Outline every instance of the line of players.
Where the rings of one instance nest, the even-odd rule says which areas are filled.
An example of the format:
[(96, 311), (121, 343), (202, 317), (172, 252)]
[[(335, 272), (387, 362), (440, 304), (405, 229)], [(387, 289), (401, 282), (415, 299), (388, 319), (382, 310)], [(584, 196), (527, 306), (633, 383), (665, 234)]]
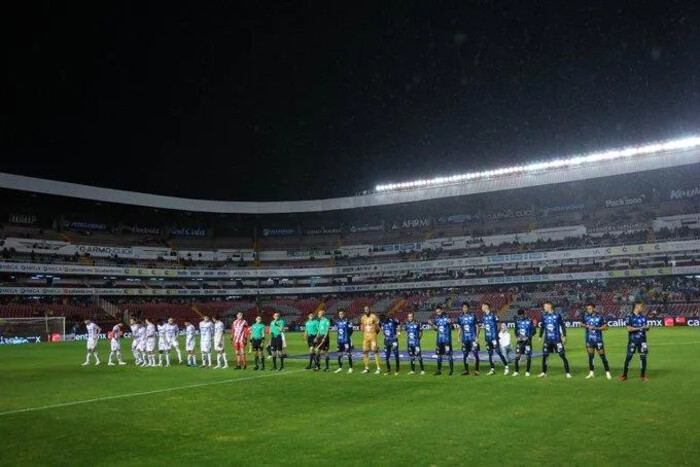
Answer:
[[(407, 315), (407, 321), (402, 324), (392, 318), (380, 320), (366, 305), (360, 321), (363, 334), (364, 374), (369, 373), (369, 351), (374, 352), (377, 375), (382, 373), (376, 336), (381, 332), (384, 338), (385, 375), (392, 374), (391, 359), (392, 353), (395, 361), (395, 375), (399, 374), (400, 367), (399, 348), (399, 339), (401, 328), (407, 332), (407, 346), (412, 374), (416, 373), (416, 361), (420, 367), (420, 374), (425, 374), (421, 345), (423, 333), (421, 325), (414, 318), (413, 312)], [(456, 319), (462, 351), (463, 370), (460, 375), (470, 375), (468, 359), (471, 353), (474, 359), (474, 375), (479, 375), (480, 363), (480, 350), (479, 337), (483, 329), (490, 370), (488, 375), (495, 374), (494, 356), (498, 357), (504, 366), (504, 376), (511, 372), (500, 343), (498, 319), (487, 302), (481, 305), (483, 313), (480, 320), (467, 304), (462, 304), (462, 312)], [(543, 344), (542, 370), (538, 377), (547, 377), (550, 355), (555, 352), (561, 357), (567, 379), (572, 377), (565, 349), (567, 341), (566, 325), (561, 315), (555, 311), (553, 303), (548, 301), (543, 304), (544, 313), (539, 324), (539, 339)], [(647, 381), (646, 370), (648, 350), (646, 336), (649, 326), (646, 318), (642, 313), (644, 302), (636, 302), (632, 312), (627, 318), (628, 343), (623, 373), (619, 378), (622, 382), (627, 379), (629, 365), (635, 353), (639, 353), (641, 368), (641, 380)], [(608, 329), (603, 316), (597, 313), (595, 304), (588, 302), (583, 319), (585, 330), (585, 344), (588, 356), (589, 372), (585, 379), (594, 378), (594, 357), (597, 352), (603, 365), (607, 379), (612, 379), (603, 340), (603, 331)], [(305, 338), (309, 347), (309, 362), (307, 369), (319, 370), (321, 357), (325, 360), (325, 371), (330, 371), (329, 360), (330, 321), (324, 316), (325, 312), (320, 310), (317, 318), (310, 314), (305, 324)], [(525, 310), (520, 309), (515, 320), (516, 341), (513, 376), (519, 376), (521, 358), (525, 356), (526, 366), (525, 376), (530, 376), (533, 347), (532, 339), (537, 334), (535, 322), (525, 314)], [(450, 376), (454, 373), (452, 337), (453, 322), (444, 312), (442, 306), (435, 308), (435, 317), (431, 324), (436, 331), (437, 376), (442, 373), (443, 361), (447, 358)], [(352, 343), (353, 324), (346, 316), (344, 311), (340, 310), (336, 321), (337, 335), (338, 367), (335, 372), (341, 372), (343, 368), (343, 358), (347, 357), (349, 367), (348, 374), (353, 372)]]
[[(142, 321), (131, 318), (130, 323), (132, 342), (131, 349), (136, 365), (142, 367), (171, 366), (171, 350), (175, 351), (179, 364), (183, 363), (178, 337), (180, 329), (172, 317), (157, 323), (147, 319)], [(283, 370), (286, 344), (284, 333), (285, 324), (278, 312), (274, 314), (268, 330), (259, 316), (250, 328), (240, 312), (231, 327), (231, 336), (236, 355), (236, 369), (243, 369), (247, 367), (246, 345), (249, 335), (251, 339), (251, 347), (255, 354), (255, 370), (265, 369), (265, 361), (263, 351), (265, 334), (269, 332), (271, 340), (268, 350), (273, 361), (273, 370)], [(199, 341), (202, 367), (211, 367), (224, 370), (230, 366), (224, 343), (225, 324), (217, 317), (212, 320), (205, 315), (199, 325)], [(83, 366), (89, 365), (91, 356), (94, 360), (96, 366), (101, 364), (96, 346), (102, 329), (89, 319), (85, 321), (87, 331), (87, 354)], [(109, 366), (115, 365), (114, 360), (120, 365), (126, 365), (122, 358), (121, 345), (124, 323), (116, 323), (109, 336), (110, 343)], [(196, 347), (196, 327), (190, 322), (186, 320), (184, 329), (185, 339), (185, 348), (188, 366), (197, 366)], [(217, 365), (212, 367), (212, 345), (217, 357)]]
[[(380, 320), (366, 305), (360, 321), (363, 334), (364, 374), (369, 373), (369, 352), (374, 352), (377, 375), (382, 373), (377, 336), (381, 332), (384, 338), (386, 374), (391, 374), (391, 354), (395, 360), (395, 375), (400, 374), (399, 339), (401, 328), (407, 332), (407, 346), (411, 368), (410, 374), (415, 373), (418, 361), (421, 375), (425, 373), (421, 347), (422, 327), (410, 312), (402, 325), (394, 318)], [(490, 303), (482, 303), (482, 315), (480, 320), (467, 304), (462, 304), (462, 313), (456, 318), (462, 350), (463, 368), (462, 375), (470, 375), (468, 357), (473, 354), (475, 370), (473, 374), (478, 376), (480, 367), (480, 334), (483, 329), (490, 369), (488, 375), (495, 374), (494, 354), (504, 364), (504, 376), (510, 373), (508, 362), (501, 349), (497, 315), (491, 311)], [(268, 332), (259, 315), (250, 328), (240, 312), (231, 326), (231, 337), (236, 356), (236, 369), (247, 368), (246, 345), (250, 336), (251, 348), (255, 355), (255, 370), (265, 370), (264, 337), (269, 332), (271, 340), (268, 350), (273, 361), (273, 370), (283, 370), (286, 344), (284, 333), (285, 324), (278, 313), (274, 313)], [(180, 364), (182, 359), (177, 337), (179, 330), (173, 318), (156, 325), (147, 319), (144, 323), (131, 319), (132, 350), (137, 366), (169, 366), (171, 349), (175, 350)], [(539, 327), (539, 338), (543, 343), (542, 371), (538, 377), (547, 377), (549, 355), (556, 352), (561, 358), (567, 379), (572, 377), (565, 349), (567, 341), (565, 321), (548, 300), (543, 305), (544, 311)], [(331, 322), (321, 309), (316, 316), (310, 314), (305, 324), (304, 338), (309, 348), (309, 363), (307, 369), (321, 370), (321, 358), (325, 360), (325, 371), (330, 371), (330, 340)], [(649, 328), (646, 318), (642, 313), (644, 302), (637, 302), (626, 321), (629, 339), (623, 373), (619, 380), (626, 381), (630, 362), (636, 352), (640, 355), (641, 379), (646, 381), (647, 347), (646, 334)], [(603, 341), (603, 333), (608, 327), (602, 315), (598, 314), (594, 304), (588, 303), (584, 314), (585, 340), (589, 365), (588, 379), (594, 377), (594, 357), (597, 352), (603, 364), (607, 378), (612, 379)], [(203, 367), (212, 367), (211, 353), (212, 339), (217, 356), (217, 368), (229, 368), (223, 338), (225, 325), (217, 316), (213, 321), (206, 315), (199, 324), (201, 362)], [(436, 331), (437, 376), (441, 374), (444, 358), (448, 361), (450, 376), (454, 371), (452, 332), (453, 322), (438, 305), (431, 325)], [(536, 333), (536, 324), (520, 309), (515, 322), (516, 345), (513, 376), (519, 376), (521, 357), (526, 359), (526, 376), (530, 376), (533, 344), (532, 339)], [(341, 309), (336, 321), (338, 361), (337, 373), (343, 370), (343, 358), (348, 360), (348, 374), (353, 372), (352, 345), (353, 323)], [(96, 346), (101, 329), (86, 319), (88, 351), (84, 365), (88, 365), (91, 355), (100, 364)], [(113, 358), (123, 366), (120, 340), (123, 326), (120, 322), (112, 330), (108, 365), (114, 365)], [(196, 366), (195, 344), (196, 334), (194, 324), (185, 321), (185, 337), (188, 366)], [(156, 340), (158, 351), (156, 364)]]

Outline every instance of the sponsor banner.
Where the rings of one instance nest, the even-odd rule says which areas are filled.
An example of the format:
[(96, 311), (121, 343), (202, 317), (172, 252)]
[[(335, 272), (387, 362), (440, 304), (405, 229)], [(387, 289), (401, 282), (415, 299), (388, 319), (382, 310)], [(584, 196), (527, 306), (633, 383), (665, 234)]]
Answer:
[(586, 203), (572, 203), (568, 204), (554, 205), (546, 206), (542, 207), (537, 210), (540, 216), (544, 217), (561, 214), (569, 212), (585, 210), (587, 207)]
[(603, 207), (608, 208), (622, 207), (626, 207), (644, 204), (646, 201), (646, 195), (640, 194), (641, 195), (623, 196), (618, 198), (608, 199), (604, 200)]
[(587, 228), (587, 232), (590, 234), (602, 234), (607, 233), (630, 232), (643, 231), (648, 229), (649, 224), (645, 222), (633, 222), (629, 223), (608, 224), (603, 226), (593, 227)]
[(363, 233), (376, 232), (380, 232), (384, 230), (384, 226), (381, 224), (352, 224), (349, 228), (350, 233)]
[(63, 229), (76, 230), (90, 230), (105, 231), (108, 229), (108, 225), (104, 223), (94, 222), (78, 221), (64, 220), (62, 225)]
[(297, 235), (297, 228), (270, 228), (266, 227), (262, 229), (262, 237), (278, 237), (293, 236)]
[(376, 247), (376, 250), (384, 252), (389, 252), (412, 251), (417, 251), (422, 249), (422, 244), (419, 242), (411, 242), (409, 243), (404, 243), (392, 244), (380, 245)]
[[(606, 322), (609, 327), (627, 327), (627, 322), (626, 318), (617, 318), (619, 319), (609, 320)], [(667, 326), (663, 318), (654, 319), (648, 318), (646, 323), (651, 327), (662, 327)], [(582, 327), (583, 325), (582, 321), (576, 320), (563, 320), (567, 328), (574, 327)]]
[(430, 227), (431, 223), (429, 218), (418, 218), (398, 220), (391, 222), (391, 230), (414, 229), (418, 229)]
[(8, 216), (8, 223), (12, 224), (29, 225), (34, 225), (37, 221), (37, 216), (29, 214), (15, 213), (10, 213)]
[[(700, 249), (700, 240), (688, 240), (649, 244), (643, 244), (542, 252), (534, 252), (500, 255), (479, 256), (422, 261), (372, 264), (332, 267), (302, 268), (236, 269), (224, 270), (179, 269), (119, 267), (103, 267), (76, 265), (0, 262), (0, 272), (35, 273), (70, 274), (79, 275), (103, 275), (137, 277), (196, 277), (257, 278), (326, 276), (370, 273), (403, 272), (442, 269), (457, 269), (481, 265), (589, 258), (597, 258), (643, 254), (692, 251)], [(420, 250), (420, 243), (408, 243), (404, 244), (385, 245), (400, 251)]]
[(481, 220), (481, 212), (474, 212), (476, 213), (458, 214), (443, 216), (436, 218), (436, 224), (441, 225), (460, 224), (473, 222), (477, 222)]
[(169, 229), (169, 235), (176, 237), (198, 237), (202, 238), (208, 236), (208, 231), (206, 227), (198, 226), (174, 226)]
[(486, 220), (491, 221), (498, 221), (507, 219), (520, 218), (528, 218), (535, 217), (534, 209), (530, 208), (524, 208), (522, 209), (509, 209), (493, 212), (486, 214)]
[(135, 235), (161, 235), (161, 228), (158, 226), (146, 226), (134, 225), (128, 226), (124, 225), (123, 229), (128, 232)]
[(315, 294), (386, 291), (438, 288), (451, 288), (482, 285), (572, 281), (672, 275), (681, 275), (700, 274), (700, 266), (684, 266), (684, 267), (636, 269), (617, 271), (603, 271), (565, 274), (550, 274), (510, 276), (491, 278), (478, 278), (390, 283), (364, 284), (335, 286), (301, 287), (280, 287), (255, 289), (249, 288), (238, 288), (234, 289), (212, 288), (185, 289), (179, 288), (164, 289), (128, 288), (71, 288), (49, 287), (0, 287), (0, 295), (42, 296), (47, 295), (72, 296), (89, 296), (93, 295), (112, 296), (237, 296)]
[(342, 230), (338, 227), (319, 227), (317, 228), (312, 228), (304, 229), (303, 232), (304, 235), (323, 235), (340, 234)]
[(290, 250), (285, 253), (289, 257), (301, 257), (306, 258), (313, 257), (328, 256), (327, 251), (321, 250)]
[(672, 189), (668, 194), (668, 200), (675, 201), (679, 201), (688, 199), (692, 199), (700, 196), (700, 186), (696, 186), (692, 188), (680, 189)]
[(6, 336), (4, 337), (0, 337), (0, 345), (11, 345), (33, 343), (37, 343), (41, 342), (41, 336)]
[(74, 245), (78, 253), (98, 257), (111, 257), (115, 256), (132, 258), (136, 256), (133, 248), (127, 247), (109, 247), (105, 246), (83, 245)]

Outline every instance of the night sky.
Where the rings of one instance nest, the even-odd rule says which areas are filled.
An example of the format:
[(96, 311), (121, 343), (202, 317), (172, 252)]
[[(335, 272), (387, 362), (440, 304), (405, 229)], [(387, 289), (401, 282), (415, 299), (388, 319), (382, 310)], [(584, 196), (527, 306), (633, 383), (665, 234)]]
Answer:
[(614, 2), (553, 2), (559, 9), (537, 9), (534, 2), (341, 2), (292, 2), (278, 3), (233, 1), (172, 3), (125, 2), (22, 2), (24, 11), (5, 12), (0, 21), (3, 30), (0, 120), (0, 171), (131, 190), (188, 197), (233, 200), (309, 199), (350, 195), (380, 183), (461, 172), (700, 133), (700, 20), (694, 2), (628, 2), (634, 9), (617, 8)]

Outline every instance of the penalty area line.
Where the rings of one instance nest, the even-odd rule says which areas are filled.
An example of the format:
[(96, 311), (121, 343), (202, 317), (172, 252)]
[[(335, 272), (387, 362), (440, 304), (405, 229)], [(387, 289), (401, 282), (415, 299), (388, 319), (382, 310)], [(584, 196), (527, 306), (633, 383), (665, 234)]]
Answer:
[(305, 370), (294, 370), (271, 374), (257, 375), (253, 376), (201, 383), (182, 386), (145, 391), (81, 400), (70, 402), (54, 404), (36, 407), (31, 407), (0, 412), (0, 416), (4, 416), (16, 414), (46, 410), (50, 409), (67, 407), (97, 402), (134, 397), (184, 390), (245, 381), (267, 378), (288, 374), (301, 372)]

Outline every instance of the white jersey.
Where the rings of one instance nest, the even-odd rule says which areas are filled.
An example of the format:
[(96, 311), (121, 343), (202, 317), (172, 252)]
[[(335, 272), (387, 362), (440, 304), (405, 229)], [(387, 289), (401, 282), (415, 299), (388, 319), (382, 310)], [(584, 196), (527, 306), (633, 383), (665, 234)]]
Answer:
[(121, 329), (119, 325), (115, 325), (112, 330), (111, 346), (111, 350), (114, 351), (120, 350), (121, 347), (120, 338)]
[(147, 334), (146, 326), (138, 326), (138, 329), (137, 346), (140, 351), (144, 351), (146, 346), (146, 332)]
[(168, 324), (160, 324), (157, 326), (158, 338), (158, 349), (161, 350), (166, 350), (170, 347), (166, 344), (168, 343), (166, 333), (167, 328)]
[(216, 350), (220, 351), (224, 349), (223, 339), (224, 329), (224, 323), (221, 321), (214, 321), (214, 346)]
[(135, 324), (130, 325), (132, 339), (135, 343), (138, 340), (139, 336), (139, 326), (136, 322)]
[(500, 346), (503, 348), (507, 347), (511, 345), (511, 338), (510, 334), (507, 330), (506, 332), (499, 332), (499, 336)]
[(166, 329), (166, 337), (168, 341), (171, 345), (177, 346), (177, 337), (179, 329), (176, 323), (167, 323), (166, 325), (165, 323)]
[(185, 329), (186, 343), (186, 350), (191, 351), (193, 351), (195, 347), (195, 337), (196, 331), (194, 325), (190, 324), (188, 325), (187, 325)]
[(91, 322), (86, 325), (87, 333), (87, 349), (93, 349), (96, 347), (99, 336), (99, 327), (95, 324)]
[(200, 347), (202, 352), (211, 352), (211, 344), (213, 328), (213, 323), (209, 321), (203, 321), (199, 323), (200, 337)]
[(155, 350), (156, 338), (156, 327), (152, 324), (147, 324), (145, 332), (146, 338), (146, 352), (152, 352)]

